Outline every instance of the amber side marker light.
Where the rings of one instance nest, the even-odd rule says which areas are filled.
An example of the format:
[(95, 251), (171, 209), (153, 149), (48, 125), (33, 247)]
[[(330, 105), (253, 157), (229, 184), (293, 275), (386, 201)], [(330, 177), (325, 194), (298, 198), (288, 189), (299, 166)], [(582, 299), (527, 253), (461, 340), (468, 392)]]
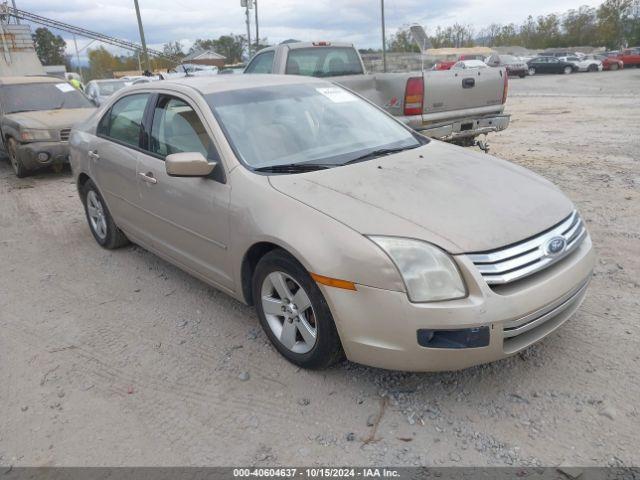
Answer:
[(349, 290), (356, 291), (356, 287), (354, 283), (349, 281), (337, 279), (320, 275), (314, 273), (310, 273), (312, 279), (316, 281), (317, 283), (337, 288)]

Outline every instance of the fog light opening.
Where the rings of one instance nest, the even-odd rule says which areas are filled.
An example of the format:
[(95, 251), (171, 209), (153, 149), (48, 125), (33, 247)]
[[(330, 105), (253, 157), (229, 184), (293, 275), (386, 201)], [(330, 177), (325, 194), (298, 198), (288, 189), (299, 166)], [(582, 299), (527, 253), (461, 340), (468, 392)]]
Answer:
[(421, 329), (417, 331), (417, 339), (420, 346), (428, 348), (457, 349), (485, 347), (489, 345), (490, 337), (490, 331), (488, 326), (477, 327), (465, 329), (447, 330)]
[(37, 154), (37, 158), (40, 163), (45, 163), (49, 161), (50, 157), (49, 153), (45, 152), (40, 152)]

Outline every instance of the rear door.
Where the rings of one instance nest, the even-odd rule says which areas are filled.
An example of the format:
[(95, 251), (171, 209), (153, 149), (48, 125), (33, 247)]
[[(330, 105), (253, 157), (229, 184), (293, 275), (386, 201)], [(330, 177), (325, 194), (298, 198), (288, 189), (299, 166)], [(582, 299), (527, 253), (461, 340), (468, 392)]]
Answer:
[[(155, 247), (178, 263), (223, 287), (233, 290), (232, 271), (228, 258), (230, 185), (226, 181), (223, 167), (210, 132), (202, 118), (201, 112), (192, 100), (182, 95), (170, 95), (160, 94), (154, 100), (145, 124), (150, 135), (144, 151), (140, 155), (138, 174), (138, 184), (141, 205), (146, 214), (145, 227)], [(167, 155), (182, 152), (201, 152), (206, 158), (219, 164), (209, 177), (173, 177), (166, 174), (165, 159)]]
[(112, 107), (100, 119), (95, 137), (89, 143), (89, 159), (91, 176), (105, 200), (111, 213), (119, 227), (137, 237), (142, 234), (141, 223), (142, 217), (140, 209), (137, 184), (137, 165), (141, 139), (143, 133), (142, 122), (150, 93), (138, 93), (123, 97), (114, 103)]

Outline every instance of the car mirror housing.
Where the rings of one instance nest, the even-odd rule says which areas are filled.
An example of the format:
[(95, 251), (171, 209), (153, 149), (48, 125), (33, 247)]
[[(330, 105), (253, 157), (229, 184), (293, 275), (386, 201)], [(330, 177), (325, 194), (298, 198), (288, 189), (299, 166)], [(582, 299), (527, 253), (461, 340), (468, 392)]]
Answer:
[(186, 177), (201, 177), (209, 175), (216, 166), (217, 162), (210, 162), (199, 152), (186, 152), (182, 153), (177, 153), (168, 155), (165, 160), (166, 173), (171, 176)]

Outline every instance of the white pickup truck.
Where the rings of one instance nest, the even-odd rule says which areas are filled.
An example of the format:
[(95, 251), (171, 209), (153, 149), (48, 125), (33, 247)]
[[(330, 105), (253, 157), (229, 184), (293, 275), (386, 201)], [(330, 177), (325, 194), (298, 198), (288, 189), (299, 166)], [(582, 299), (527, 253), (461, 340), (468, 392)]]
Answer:
[[(260, 50), (251, 60), (243, 72), (247, 74), (268, 73), (301, 75), (328, 78), (366, 98), (414, 129), (430, 137), (467, 146), (476, 144), (475, 138), (480, 135), (503, 130), (508, 127), (510, 115), (503, 113), (508, 89), (508, 76), (503, 68), (488, 68), (400, 73), (380, 73), (368, 74), (357, 50), (352, 44), (323, 42), (296, 42), (280, 44)], [(481, 147), (485, 147), (485, 142), (480, 142)]]

